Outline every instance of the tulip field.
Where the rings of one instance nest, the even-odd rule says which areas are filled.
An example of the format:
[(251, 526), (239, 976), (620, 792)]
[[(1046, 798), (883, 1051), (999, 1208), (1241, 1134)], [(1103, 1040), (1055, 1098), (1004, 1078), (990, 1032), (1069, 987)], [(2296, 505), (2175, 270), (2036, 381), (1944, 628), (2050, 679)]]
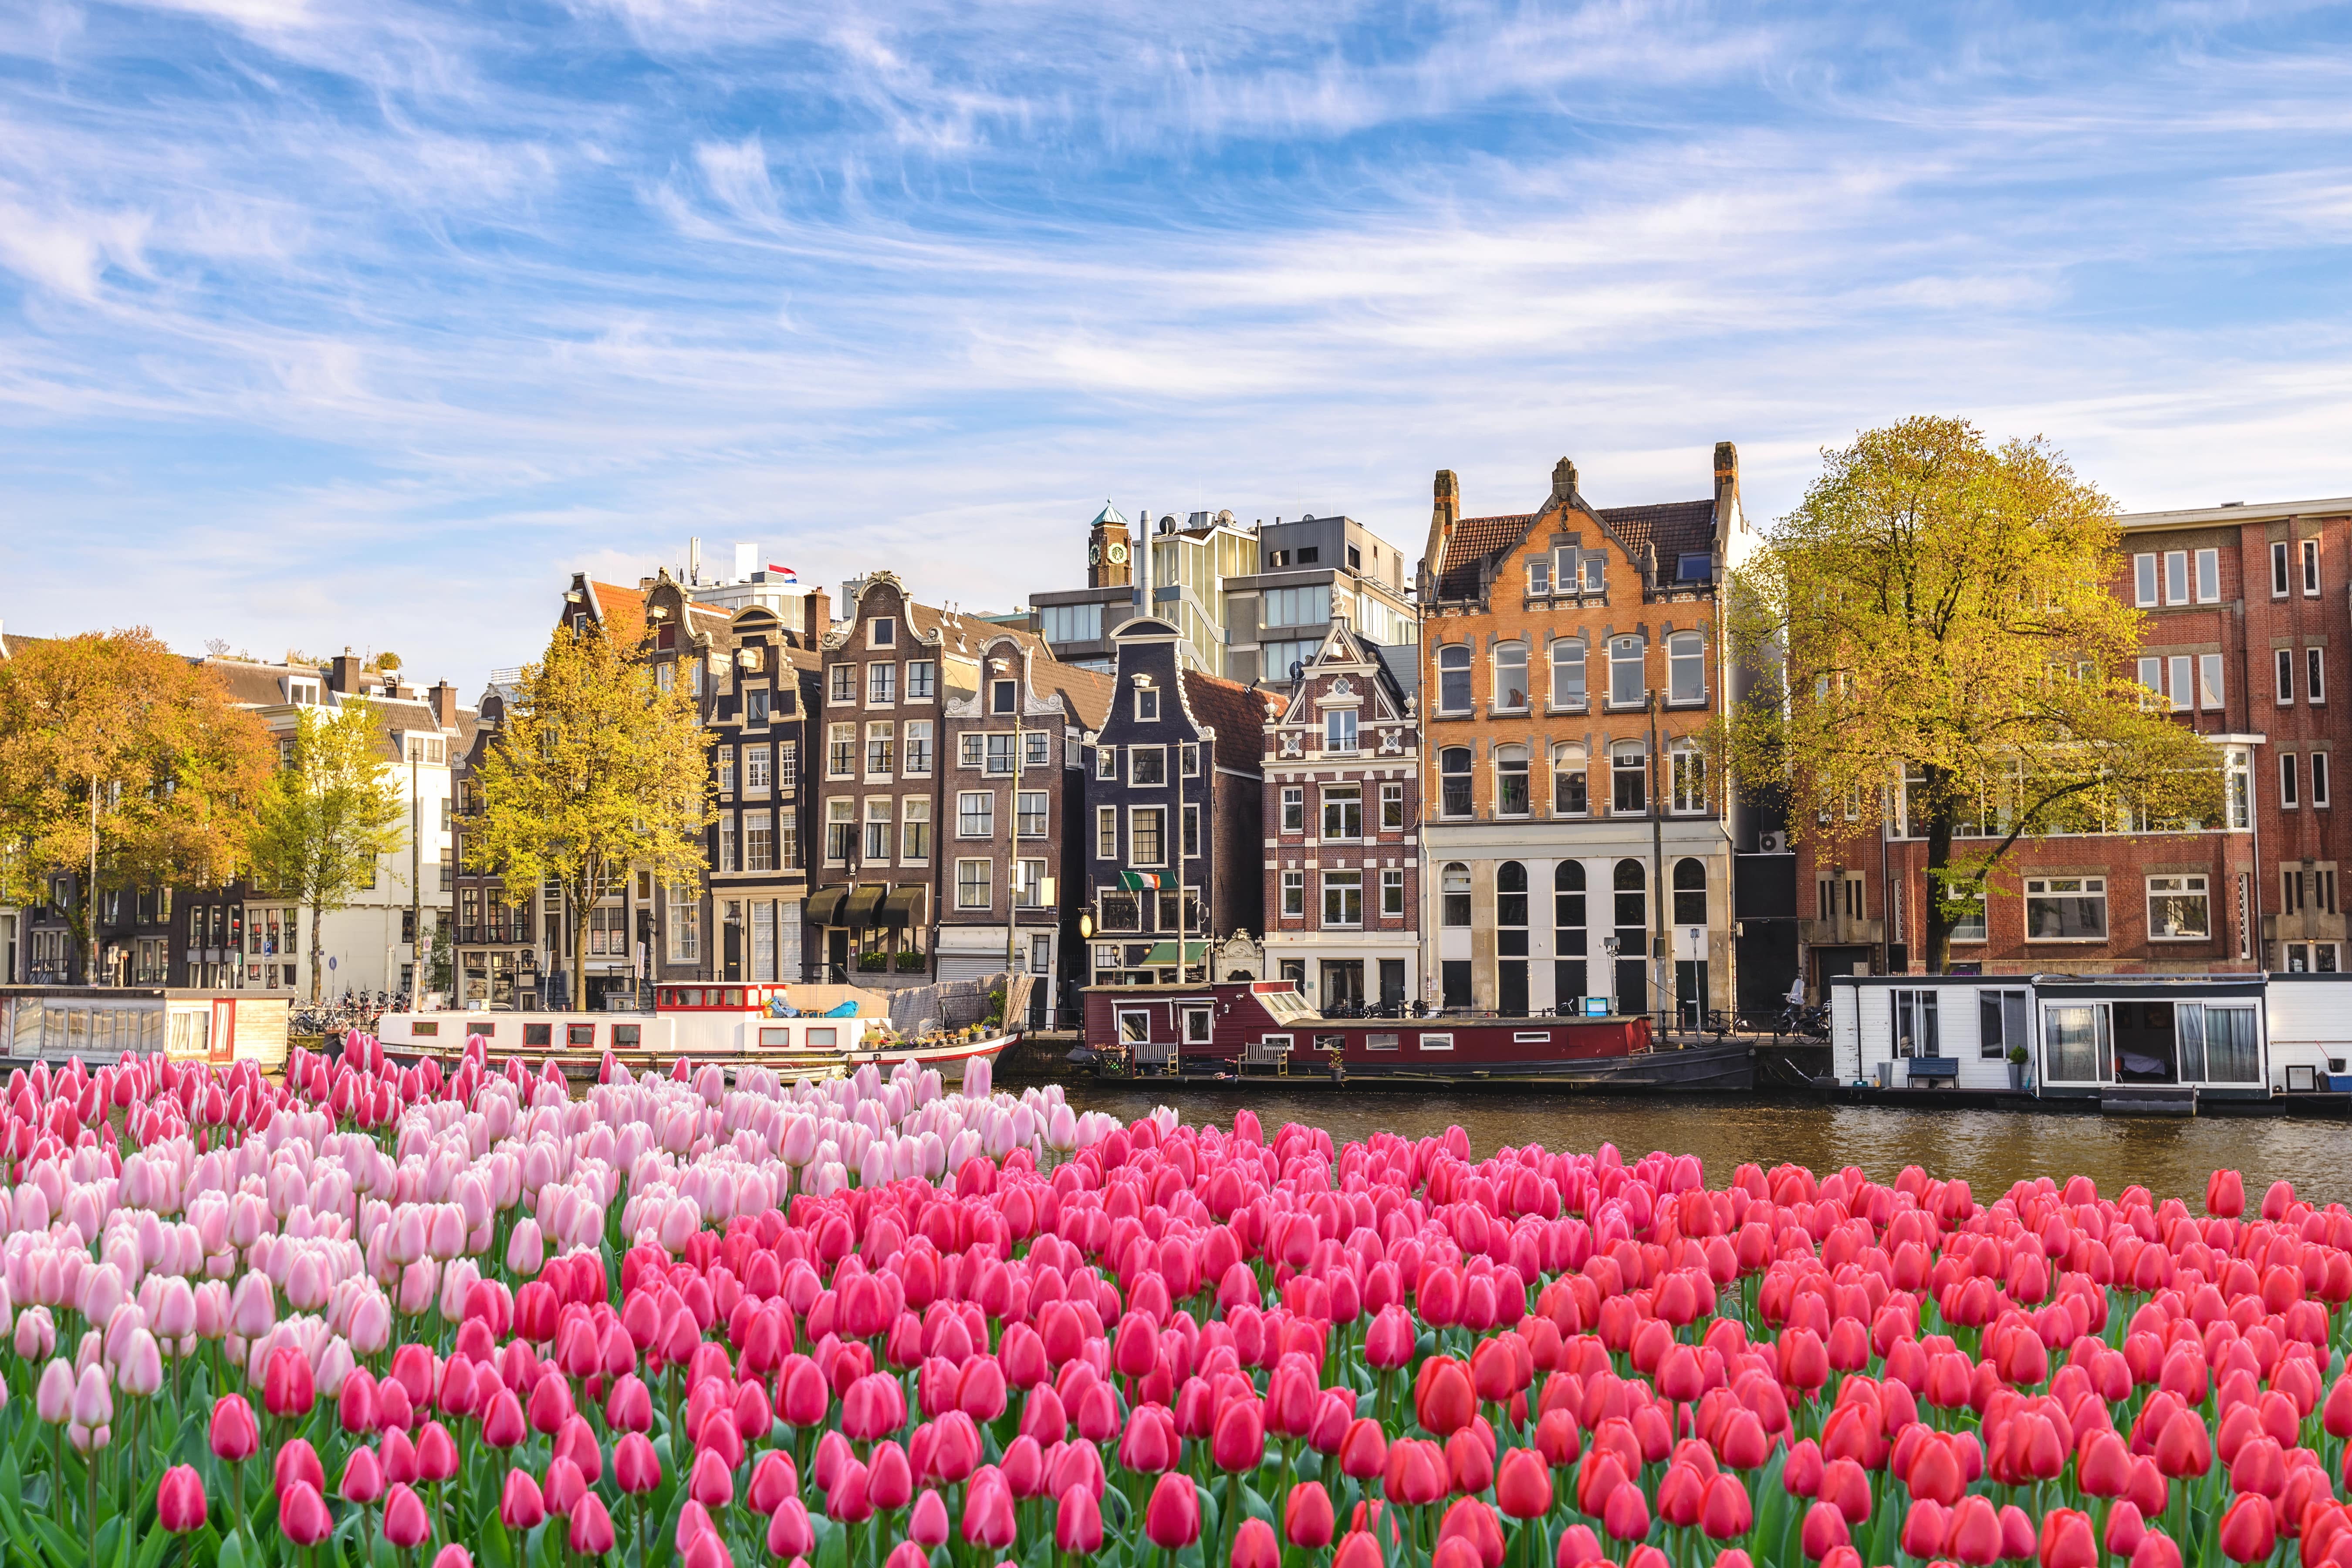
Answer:
[(284, 1079), (152, 1058), (12, 1072), (1, 1110), (0, 1550), (19, 1568), (378, 1564), (384, 1568), (786, 1565), (806, 1568), (1583, 1568), (1928, 1565), (2352, 1568), (2345, 1486), (2352, 1390), (2342, 1366), (2352, 1215), (2273, 1184), (2251, 1215), (2236, 1173), (2215, 1173), (2200, 1206), (2048, 1176), (1981, 1199), (1962, 1181), (1743, 1165), (1715, 1187), (1694, 1158), (1507, 1148), (1474, 1161), (1463, 1132), (1335, 1145), (1318, 1129), (1076, 1115), (1054, 1089), (992, 1094), (984, 1065), (956, 1092), (927, 1072), (785, 1086), (757, 1068), (635, 1079), (611, 1061), (584, 1095), (469, 1044), (456, 1063), (398, 1068), (356, 1034), (328, 1056), (295, 1051)]

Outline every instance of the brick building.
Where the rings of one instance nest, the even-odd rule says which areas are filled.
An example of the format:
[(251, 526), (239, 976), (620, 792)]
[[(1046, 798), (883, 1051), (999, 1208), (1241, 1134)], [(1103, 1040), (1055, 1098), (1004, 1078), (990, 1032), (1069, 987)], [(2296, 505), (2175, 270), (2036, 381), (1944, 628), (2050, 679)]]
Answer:
[(1717, 589), (1753, 541), (1739, 507), (1736, 450), (1727, 442), (1715, 448), (1711, 497), (1660, 505), (1597, 509), (1580, 493), (1575, 466), (1561, 458), (1542, 504), (1531, 512), (1463, 518), (1454, 473), (1436, 475), (1433, 520), (1420, 574), (1424, 817), (1423, 994), (1443, 1005), (1516, 1015), (1561, 1010), (1673, 1014), (1686, 1024), (1729, 1005), (1735, 811), (1724, 780), (1712, 776), (1697, 739), (1727, 698)]
[(1265, 955), (1269, 975), (1292, 979), (1325, 1009), (1367, 1003), (1397, 1005), (1421, 996), (1421, 756), (1416, 653), (1411, 647), (1385, 650), (1363, 639), (1342, 619), (1326, 632), (1296, 679), (1269, 684), (1279, 707), (1265, 727), (1264, 806)]
[[(2114, 830), (2022, 839), (1990, 881), (1985, 910), (1955, 938), (1951, 961), (1961, 973), (2088, 973), (2341, 971), (2347, 959), (2344, 900), (2336, 883), (2348, 847), (2334, 805), (2333, 742), (2343, 736), (2344, 649), (2352, 644), (2347, 568), (2352, 567), (2352, 497), (2322, 500), (2125, 514), (2116, 592), (2147, 616), (2134, 673), (2176, 718), (2219, 751), (2225, 788), (2218, 818), (2199, 824), (2116, 824)], [(1892, 792), (1883, 833), (1832, 853), (1799, 847), (1804, 980), (1816, 995), (1828, 976), (1848, 973), (1906, 973), (1925, 950), (1925, 839), (1911, 837), (1900, 789)], [(1956, 852), (1984, 846), (2000, 824), (1956, 837)]]

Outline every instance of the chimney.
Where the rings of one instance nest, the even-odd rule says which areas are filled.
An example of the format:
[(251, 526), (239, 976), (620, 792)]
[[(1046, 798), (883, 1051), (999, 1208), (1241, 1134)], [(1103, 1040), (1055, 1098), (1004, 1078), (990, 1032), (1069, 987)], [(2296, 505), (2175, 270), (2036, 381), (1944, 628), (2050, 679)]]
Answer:
[(1433, 522), (1434, 530), (1441, 533), (1448, 531), (1458, 519), (1458, 481), (1453, 470), (1437, 470), (1434, 480), (1434, 502)]
[[(1714, 470), (1717, 525), (1719, 535), (1732, 517), (1739, 512), (1738, 462), (1735, 443), (1724, 441), (1717, 444), (1714, 449)], [(1739, 524), (1744, 527), (1744, 516), (1739, 518)]]
[(803, 595), (803, 614), (802, 632), (802, 647), (814, 650), (821, 647), (821, 640), (830, 625), (831, 600), (829, 595), (820, 589)]
[(454, 688), (444, 679), (436, 683), (425, 690), (425, 700), (434, 714), (437, 724), (444, 729), (455, 729), (457, 725), (457, 695)]
[(1576, 497), (1578, 478), (1576, 468), (1570, 459), (1563, 456), (1555, 465), (1552, 476), (1551, 500), (1563, 505), (1571, 504)]
[(340, 695), (349, 695), (358, 692), (363, 684), (362, 674), (364, 659), (347, 651), (330, 659), (327, 679), (328, 689)]

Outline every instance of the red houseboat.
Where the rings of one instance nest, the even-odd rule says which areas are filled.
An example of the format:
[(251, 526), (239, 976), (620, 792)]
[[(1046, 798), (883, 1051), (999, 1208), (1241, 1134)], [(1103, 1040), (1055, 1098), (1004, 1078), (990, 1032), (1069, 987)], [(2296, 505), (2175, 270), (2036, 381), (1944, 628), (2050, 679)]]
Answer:
[(1263, 1075), (1349, 1082), (1528, 1084), (1564, 1089), (1742, 1090), (1753, 1085), (1752, 1050), (1745, 1042), (1721, 1042), (1678, 1048), (1656, 1043), (1647, 1016), (1526, 1017), (1451, 1015), (1414, 1018), (1328, 1018), (1319, 1015), (1289, 980), (1094, 987), (1085, 990), (1084, 1055), (1102, 1075), (1210, 1079)]

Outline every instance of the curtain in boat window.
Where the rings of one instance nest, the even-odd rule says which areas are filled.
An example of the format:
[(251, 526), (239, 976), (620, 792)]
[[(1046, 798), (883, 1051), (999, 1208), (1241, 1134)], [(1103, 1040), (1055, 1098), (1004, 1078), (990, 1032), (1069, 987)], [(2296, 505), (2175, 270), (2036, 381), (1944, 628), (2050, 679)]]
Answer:
[(2259, 1082), (2261, 1076), (2260, 1056), (2256, 1036), (2254, 1009), (2251, 1007), (2208, 1005), (2204, 1010), (2208, 1081), (2236, 1084)]
[(2105, 1009), (2093, 1006), (2054, 1006), (2045, 1009), (2046, 1026), (2044, 1082), (2096, 1082), (2105, 1079), (2104, 1068), (2105, 1025)]

